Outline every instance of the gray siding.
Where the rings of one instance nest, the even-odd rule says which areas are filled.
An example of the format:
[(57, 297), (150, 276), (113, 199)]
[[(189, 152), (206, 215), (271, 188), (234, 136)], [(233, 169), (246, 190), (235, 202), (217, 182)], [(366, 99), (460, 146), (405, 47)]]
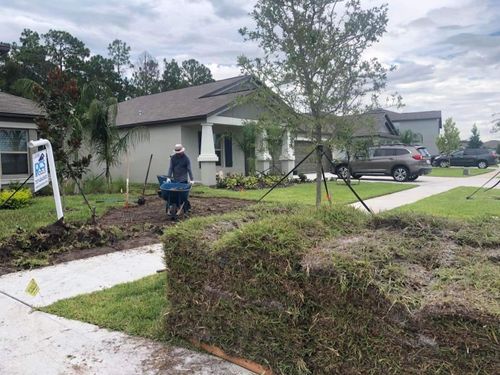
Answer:
[(394, 125), (399, 129), (401, 133), (407, 130), (411, 130), (412, 132), (421, 134), (423, 138), (423, 145), (428, 149), (430, 153), (434, 155), (440, 153), (436, 145), (436, 142), (439, 135), (439, 119), (428, 119), (426, 120), (415, 120), (394, 122)]
[(248, 104), (244, 104), (232, 107), (225, 111), (219, 114), (219, 116), (227, 117), (231, 117), (245, 119), (257, 120), (261, 111), (256, 105)]

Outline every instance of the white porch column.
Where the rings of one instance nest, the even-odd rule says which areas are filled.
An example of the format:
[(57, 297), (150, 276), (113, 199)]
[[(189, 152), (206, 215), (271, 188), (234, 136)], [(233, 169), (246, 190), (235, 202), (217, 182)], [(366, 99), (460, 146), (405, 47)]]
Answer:
[(292, 142), (289, 129), (288, 131), (287, 129), (283, 135), (282, 142), (282, 149), (280, 157), (281, 167), (282, 174), (286, 174), (292, 170), (295, 166), (295, 160), (294, 145), (292, 145)]
[(262, 172), (267, 173), (270, 167), (270, 162), (272, 159), (268, 149), (267, 134), (266, 130), (262, 130), (262, 132), (259, 132), (256, 137), (256, 147), (255, 151), (256, 161), (256, 173)]
[(206, 185), (211, 186), (216, 184), (216, 162), (219, 160), (215, 152), (213, 130), (213, 123), (202, 123), (201, 146), (201, 150), (200, 154), (197, 159), (201, 166), (201, 180), (202, 184)]

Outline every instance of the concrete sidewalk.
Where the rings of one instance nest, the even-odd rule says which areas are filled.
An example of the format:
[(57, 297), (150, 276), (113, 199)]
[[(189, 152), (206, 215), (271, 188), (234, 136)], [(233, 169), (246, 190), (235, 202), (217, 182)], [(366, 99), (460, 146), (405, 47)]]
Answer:
[[(164, 374), (175, 375), (186, 374), (213, 375), (220, 374), (249, 375), (250, 372), (212, 356), (166, 345), (154, 341), (100, 328), (94, 325), (73, 321), (37, 311), (1, 293), (0, 294), (0, 374), (18, 375), (33, 374), (121, 374)], [(158, 269), (164, 268), (162, 248), (161, 243), (136, 249), (113, 253), (30, 271), (8, 274), (0, 277), (0, 291), (33, 305), (44, 306), (61, 299), (110, 287), (114, 285), (139, 279), (148, 275), (155, 274)], [(33, 298), (26, 294), (24, 290), (33, 277), (40, 286), (40, 295)]]
[[(405, 205), (410, 204), (431, 196), (448, 191), (455, 188), (464, 186), (469, 187), (480, 187), (498, 172), (498, 169), (489, 173), (481, 175), (468, 177), (440, 177), (422, 176), (412, 184), (418, 184), (418, 187), (379, 197), (366, 200), (365, 202), (370, 209), (376, 213), (396, 208)], [(376, 178), (362, 179), (363, 181), (380, 182), (393, 180), (390, 177), (386, 178)], [(357, 208), (364, 209), (360, 201), (351, 205)], [(495, 179), (487, 186), (493, 186), (497, 179)]]

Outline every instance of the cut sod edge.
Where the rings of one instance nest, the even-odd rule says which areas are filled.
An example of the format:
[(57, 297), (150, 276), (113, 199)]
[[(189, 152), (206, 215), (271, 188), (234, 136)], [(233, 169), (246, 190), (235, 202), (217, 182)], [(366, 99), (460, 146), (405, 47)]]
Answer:
[(187, 340), (197, 348), (201, 349), (213, 355), (232, 363), (244, 368), (256, 374), (263, 375), (273, 375), (272, 370), (252, 361), (242, 358), (235, 357), (228, 354), (218, 347), (208, 344), (204, 343), (192, 338)]

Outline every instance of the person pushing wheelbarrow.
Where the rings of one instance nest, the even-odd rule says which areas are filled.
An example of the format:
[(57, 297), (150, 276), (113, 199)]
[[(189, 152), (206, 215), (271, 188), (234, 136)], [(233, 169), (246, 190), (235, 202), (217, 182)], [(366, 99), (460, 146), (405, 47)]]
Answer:
[(193, 180), (193, 176), (189, 157), (185, 153), (185, 148), (180, 144), (175, 144), (174, 153), (170, 158), (170, 164), (168, 172), (166, 176), (158, 176), (160, 184), (161, 197), (167, 202), (166, 209), (167, 215), (175, 220), (182, 213), (186, 214), (190, 211), (191, 207), (189, 200), (189, 193)]

